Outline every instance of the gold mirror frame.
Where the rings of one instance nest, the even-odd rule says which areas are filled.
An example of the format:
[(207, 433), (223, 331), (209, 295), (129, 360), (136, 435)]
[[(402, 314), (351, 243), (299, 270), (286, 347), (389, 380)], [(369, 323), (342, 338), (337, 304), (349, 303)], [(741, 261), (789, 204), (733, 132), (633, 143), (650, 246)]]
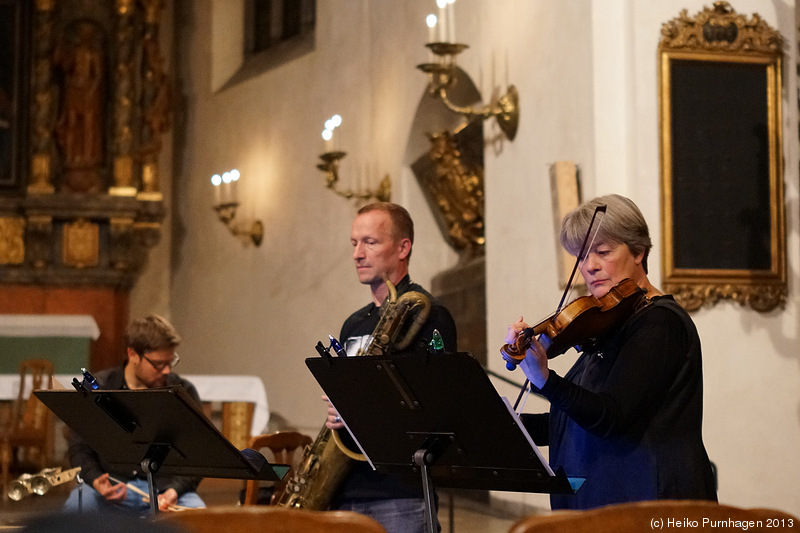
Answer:
[[(785, 305), (787, 294), (785, 215), (782, 162), (781, 95), (782, 36), (755, 14), (749, 19), (735, 12), (726, 2), (718, 2), (690, 19), (684, 9), (678, 17), (663, 25), (658, 49), (662, 199), (661, 206), (663, 269), (662, 287), (690, 311), (728, 299), (763, 313)], [(742, 85), (725, 81), (742, 80), (767, 93), (749, 92)]]

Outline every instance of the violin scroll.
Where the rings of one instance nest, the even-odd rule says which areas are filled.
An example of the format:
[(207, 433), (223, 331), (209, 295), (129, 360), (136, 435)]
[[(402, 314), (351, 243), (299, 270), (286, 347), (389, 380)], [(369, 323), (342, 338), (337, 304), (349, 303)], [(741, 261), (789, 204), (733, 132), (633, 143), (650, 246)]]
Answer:
[(506, 362), (506, 367), (509, 371), (513, 371), (521, 362), (525, 358), (527, 349), (531, 346), (531, 338), (533, 335), (533, 328), (526, 328), (522, 330), (513, 343), (505, 344), (500, 350), (501, 354)]

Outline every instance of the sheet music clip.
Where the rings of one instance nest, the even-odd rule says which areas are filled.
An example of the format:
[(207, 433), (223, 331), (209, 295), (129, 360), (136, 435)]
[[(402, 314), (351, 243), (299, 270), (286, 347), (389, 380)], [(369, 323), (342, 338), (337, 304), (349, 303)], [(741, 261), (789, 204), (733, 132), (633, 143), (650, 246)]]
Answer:
[(330, 364), (333, 358), (331, 352), (332, 349), (338, 357), (346, 359), (347, 355), (338, 340), (331, 335), (328, 335), (330, 343), (330, 345), (326, 348), (320, 340), (315, 347), (320, 356)]
[(85, 395), (89, 392), (101, 388), (95, 377), (89, 372), (85, 368), (81, 368), (82, 373), (85, 379), (79, 382), (77, 378), (73, 378), (72, 384), (74, 388)]
[(332, 358), (330, 351), (330, 347), (326, 348), (319, 340), (315, 347), (315, 348), (322, 358), (330, 361)]

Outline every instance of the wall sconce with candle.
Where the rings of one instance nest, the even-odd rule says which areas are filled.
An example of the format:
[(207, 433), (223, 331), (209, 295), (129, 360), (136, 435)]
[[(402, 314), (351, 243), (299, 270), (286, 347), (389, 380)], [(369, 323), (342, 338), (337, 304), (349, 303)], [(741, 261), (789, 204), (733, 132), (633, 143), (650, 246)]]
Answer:
[(246, 246), (251, 242), (257, 247), (262, 243), (264, 231), (263, 224), (260, 220), (246, 221), (236, 221), (235, 218), (237, 210), (240, 204), (237, 198), (237, 188), (240, 173), (237, 169), (220, 174), (212, 175), (211, 182), (214, 187), (214, 208), (220, 221), (222, 221), (233, 235), (239, 237)]
[(426, 45), (437, 59), (436, 62), (420, 64), (416, 67), (430, 76), (428, 91), (434, 97), (440, 99), (445, 106), (452, 111), (463, 115), (468, 119), (478, 117), (483, 120), (494, 117), (503, 133), (511, 142), (515, 138), (519, 121), (519, 97), (517, 89), (511, 84), (505, 94), (494, 99), (486, 106), (459, 106), (452, 103), (447, 95), (447, 90), (452, 87), (455, 81), (456, 62), (458, 55), (466, 49), (468, 45), (455, 42), (454, 17), (453, 13), (455, 0), (437, 0), (440, 16), (428, 15), (426, 22), (429, 28), (429, 41)]
[(361, 201), (367, 201), (374, 198), (379, 201), (391, 201), (391, 177), (387, 174), (383, 179), (376, 190), (367, 189), (355, 191), (351, 189), (345, 190), (339, 189), (339, 162), (346, 156), (346, 152), (337, 149), (338, 139), (334, 139), (334, 131), (343, 123), (340, 115), (336, 114), (326, 121), (322, 134), (325, 152), (319, 156), (322, 162), (316, 165), (325, 175), (326, 186), (336, 194), (347, 199), (355, 199)]

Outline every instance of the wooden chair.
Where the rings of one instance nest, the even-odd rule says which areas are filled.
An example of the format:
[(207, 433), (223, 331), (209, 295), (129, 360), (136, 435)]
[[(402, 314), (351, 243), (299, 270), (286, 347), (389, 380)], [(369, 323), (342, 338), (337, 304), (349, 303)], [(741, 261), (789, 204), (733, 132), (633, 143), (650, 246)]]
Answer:
[(256, 532), (261, 533), (302, 533), (323, 531), (327, 533), (385, 533), (385, 529), (375, 520), (364, 515), (348, 511), (314, 511), (274, 506), (225, 506), (160, 514), (158, 519), (159, 523), (170, 523), (181, 528), (187, 533), (218, 533), (222, 531), (234, 531), (238, 533)]
[[(280, 431), (274, 433), (254, 436), (250, 441), (248, 447), (257, 451), (267, 447), (272, 453), (274, 457), (273, 463), (290, 465), (294, 468), (305, 447), (314, 441), (311, 437), (295, 431)], [(258, 482), (254, 480), (247, 480), (243, 505), (256, 505), (258, 500)], [(273, 492), (270, 501), (270, 505), (275, 504), (275, 498), (280, 495), (285, 486), (285, 482), (273, 484)], [(285, 478), (289, 478), (292, 474), (291, 469)]]
[(19, 459), (17, 452), (24, 451), (25, 459), (38, 466), (38, 470), (48, 467), (53, 453), (53, 428), (51, 412), (31, 392), (37, 389), (49, 389), (53, 387), (53, 363), (44, 359), (24, 360), (20, 365), (20, 383), (18, 396), (11, 413), (7, 426), (3, 428), (0, 438), (0, 460), (2, 472), (3, 498), (7, 498), (7, 491), (10, 480), (10, 470), (12, 463)]
[(703, 501), (658, 500), (653, 501), (618, 504), (585, 511), (557, 511), (552, 513), (527, 517), (514, 524), (508, 533), (560, 533), (564, 531), (594, 533), (636, 533), (653, 530), (712, 530), (716, 533), (740, 533), (745, 529), (742, 524), (747, 524), (747, 531), (764, 532), (800, 530), (800, 521), (790, 514), (776, 510), (759, 508), (747, 509)]

